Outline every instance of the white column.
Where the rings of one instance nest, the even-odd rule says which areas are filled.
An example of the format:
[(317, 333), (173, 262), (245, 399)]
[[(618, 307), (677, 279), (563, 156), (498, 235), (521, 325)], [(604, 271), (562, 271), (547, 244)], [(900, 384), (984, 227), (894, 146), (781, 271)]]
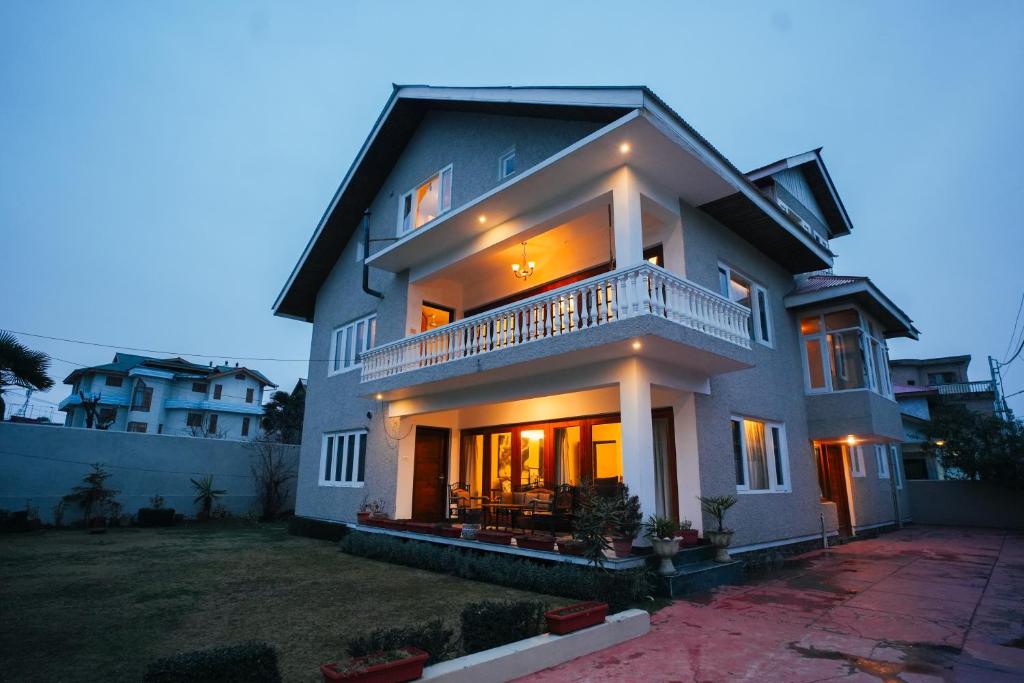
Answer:
[(641, 199), (636, 177), (628, 167), (623, 167), (616, 175), (613, 183), (612, 200), (616, 266), (620, 269), (643, 263), (643, 247)]
[(625, 365), (619, 382), (623, 464), (623, 478), (631, 493), (639, 497), (644, 518), (656, 513), (656, 499), (650, 381), (639, 360), (635, 359)]

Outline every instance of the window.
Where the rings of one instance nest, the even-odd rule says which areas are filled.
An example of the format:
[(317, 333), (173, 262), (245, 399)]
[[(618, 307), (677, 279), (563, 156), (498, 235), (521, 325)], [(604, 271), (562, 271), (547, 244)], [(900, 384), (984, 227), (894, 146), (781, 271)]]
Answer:
[(737, 484), (737, 490), (742, 493), (765, 492), (785, 492), (790, 491), (788, 457), (786, 451), (784, 427), (780, 424), (764, 422), (746, 418), (732, 417), (732, 435)]
[(222, 395), (223, 385), (219, 384), (215, 384), (214, 389), (214, 393), (213, 398), (216, 400), (220, 400)]
[(250, 423), (250, 417), (243, 417), (242, 421), (241, 434), (244, 437), (249, 435)]
[(750, 329), (751, 339), (765, 345), (772, 346), (772, 337), (770, 311), (767, 290), (750, 279), (736, 272), (729, 266), (720, 263), (718, 267), (720, 282), (720, 292), (722, 296), (751, 310)]
[(190, 428), (198, 428), (202, 426), (203, 418), (201, 413), (188, 412), (186, 419), (186, 426)]
[(934, 386), (939, 385), (952, 384), (956, 382), (955, 374), (951, 372), (941, 372), (939, 373), (928, 373), (928, 384)]
[(362, 486), (364, 482), (367, 431), (355, 431), (324, 433), (319, 473), (319, 485), (324, 486)]
[(399, 234), (403, 234), (418, 228), (440, 216), (451, 208), (452, 175), (452, 166), (450, 165), (436, 173), (412, 190), (401, 196), (399, 210)]
[(511, 176), (516, 172), (516, 151), (514, 148), (506, 151), (499, 159), (498, 175), (500, 181)]
[(854, 446), (852, 447), (848, 447), (848, 455), (850, 463), (851, 474), (855, 477), (865, 477), (865, 472), (863, 456), (863, 447), (859, 446)]
[(208, 390), (208, 384), (204, 382), (194, 382), (192, 385), (192, 392), (206, 394)]
[(246, 388), (245, 401), (247, 403), (252, 403), (254, 399), (254, 388)]
[(903, 478), (900, 465), (900, 459), (901, 461), (899, 446), (893, 443), (889, 448), (891, 454), (893, 479), (897, 489), (903, 489)]
[(329, 376), (343, 372), (360, 366), (362, 354), (375, 346), (376, 314), (371, 316), (352, 322), (335, 329), (333, 333), (330, 353)]
[(152, 387), (147, 387), (140, 382), (136, 387), (133, 395), (131, 409), (132, 411), (149, 412), (151, 407), (153, 391)]
[(116, 408), (104, 407), (100, 408), (98, 416), (101, 423), (112, 423), (116, 418)]
[(887, 351), (882, 332), (879, 327), (865, 319), (857, 310), (849, 308), (803, 318), (800, 323), (806, 372), (805, 380), (808, 391), (812, 393), (841, 391), (866, 388), (888, 397), (892, 397), (892, 390)]
[(888, 479), (890, 476), (888, 462), (888, 449), (883, 445), (874, 445), (874, 451), (876, 460), (878, 479)]
[(217, 414), (210, 414), (208, 421), (208, 426), (206, 431), (210, 434), (213, 435), (217, 434), (218, 416)]
[(121, 387), (123, 384), (123, 377), (109, 375), (105, 377), (105, 385), (111, 387)]
[(235, 379), (238, 380), (244, 380), (245, 378), (245, 373), (239, 372), (234, 375)]
[(127, 425), (127, 431), (137, 433), (146, 433), (148, 429), (148, 424), (144, 422), (129, 422)]

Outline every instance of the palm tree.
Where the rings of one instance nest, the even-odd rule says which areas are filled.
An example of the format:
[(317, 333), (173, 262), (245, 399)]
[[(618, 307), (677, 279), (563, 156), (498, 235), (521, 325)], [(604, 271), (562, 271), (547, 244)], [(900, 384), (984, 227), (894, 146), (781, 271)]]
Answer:
[(291, 394), (284, 391), (276, 391), (264, 407), (264, 415), (261, 424), (269, 439), (288, 444), (297, 444), (301, 442), (302, 430), (304, 415), (305, 390), (300, 382)]
[(32, 350), (20, 343), (12, 333), (0, 330), (0, 420), (6, 410), (3, 395), (6, 387), (15, 387), (35, 391), (45, 391), (53, 387), (54, 382), (47, 374), (50, 362), (49, 356), (42, 352)]
[(216, 499), (224, 495), (227, 491), (214, 488), (212, 474), (198, 480), (192, 479), (190, 480), (197, 494), (193, 502), (201, 505), (201, 509), (199, 514), (199, 518), (204, 520), (209, 518), (211, 514), (213, 504)]

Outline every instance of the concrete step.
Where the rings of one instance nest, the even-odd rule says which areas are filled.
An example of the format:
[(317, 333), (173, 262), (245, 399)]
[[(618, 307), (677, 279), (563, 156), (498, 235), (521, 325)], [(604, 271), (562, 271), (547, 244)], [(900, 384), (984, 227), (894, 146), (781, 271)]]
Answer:
[(673, 564), (678, 568), (691, 564), (708, 561), (713, 559), (715, 554), (715, 548), (709, 544), (705, 546), (703, 544), (682, 549), (677, 553), (673, 559)]
[(706, 591), (718, 586), (741, 583), (744, 577), (744, 563), (736, 560), (726, 563), (718, 563), (711, 560), (701, 560), (678, 566), (675, 576), (667, 577), (658, 575), (656, 581), (656, 587), (659, 594), (665, 597), (673, 598), (692, 593)]

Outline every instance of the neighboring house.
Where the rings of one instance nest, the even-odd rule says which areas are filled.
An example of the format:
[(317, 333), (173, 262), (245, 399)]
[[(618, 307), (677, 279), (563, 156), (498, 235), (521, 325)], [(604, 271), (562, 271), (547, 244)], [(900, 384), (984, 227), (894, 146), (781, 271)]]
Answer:
[(86, 427), (86, 415), (81, 403), (80, 392), (88, 398), (99, 396), (98, 414), (105, 421), (112, 421), (108, 430), (159, 434), (188, 435), (242, 440), (255, 438), (259, 434), (263, 391), (277, 386), (259, 372), (243, 367), (224, 365), (198, 365), (179, 358), (160, 359), (122, 353), (116, 353), (112, 363), (74, 370), (63, 382), (72, 385), (71, 394), (59, 403), (59, 409), (67, 413), (65, 426)]
[(971, 355), (963, 355), (928, 359), (903, 359), (890, 361), (896, 398), (900, 406), (904, 430), (903, 461), (907, 479), (945, 479), (945, 473), (941, 463), (927, 447), (927, 429), (934, 407), (939, 403), (958, 403), (973, 411), (988, 414), (995, 414), (997, 395), (993, 380), (971, 381), (968, 377), (968, 368), (971, 361)]
[(397, 85), (274, 306), (275, 314), (314, 323), (296, 512), (307, 517), (352, 521), (363, 496), (385, 498), (392, 516), (434, 521), (445, 515), (448, 484), (466, 483), (474, 496), (506, 497), (527, 486), (575, 485), (586, 479), (624, 481), (640, 499), (644, 515), (661, 514), (704, 524), (697, 495), (736, 494), (740, 501), (727, 515), (736, 546), (778, 545), (820, 538), (823, 524), (844, 534), (893, 524), (906, 505), (897, 451), (903, 432), (889, 377), (885, 339), (918, 336), (910, 319), (867, 278), (826, 275), (833, 261), (829, 240), (850, 234), (853, 227), (817, 149), (743, 174), (647, 88), (448, 88)]

